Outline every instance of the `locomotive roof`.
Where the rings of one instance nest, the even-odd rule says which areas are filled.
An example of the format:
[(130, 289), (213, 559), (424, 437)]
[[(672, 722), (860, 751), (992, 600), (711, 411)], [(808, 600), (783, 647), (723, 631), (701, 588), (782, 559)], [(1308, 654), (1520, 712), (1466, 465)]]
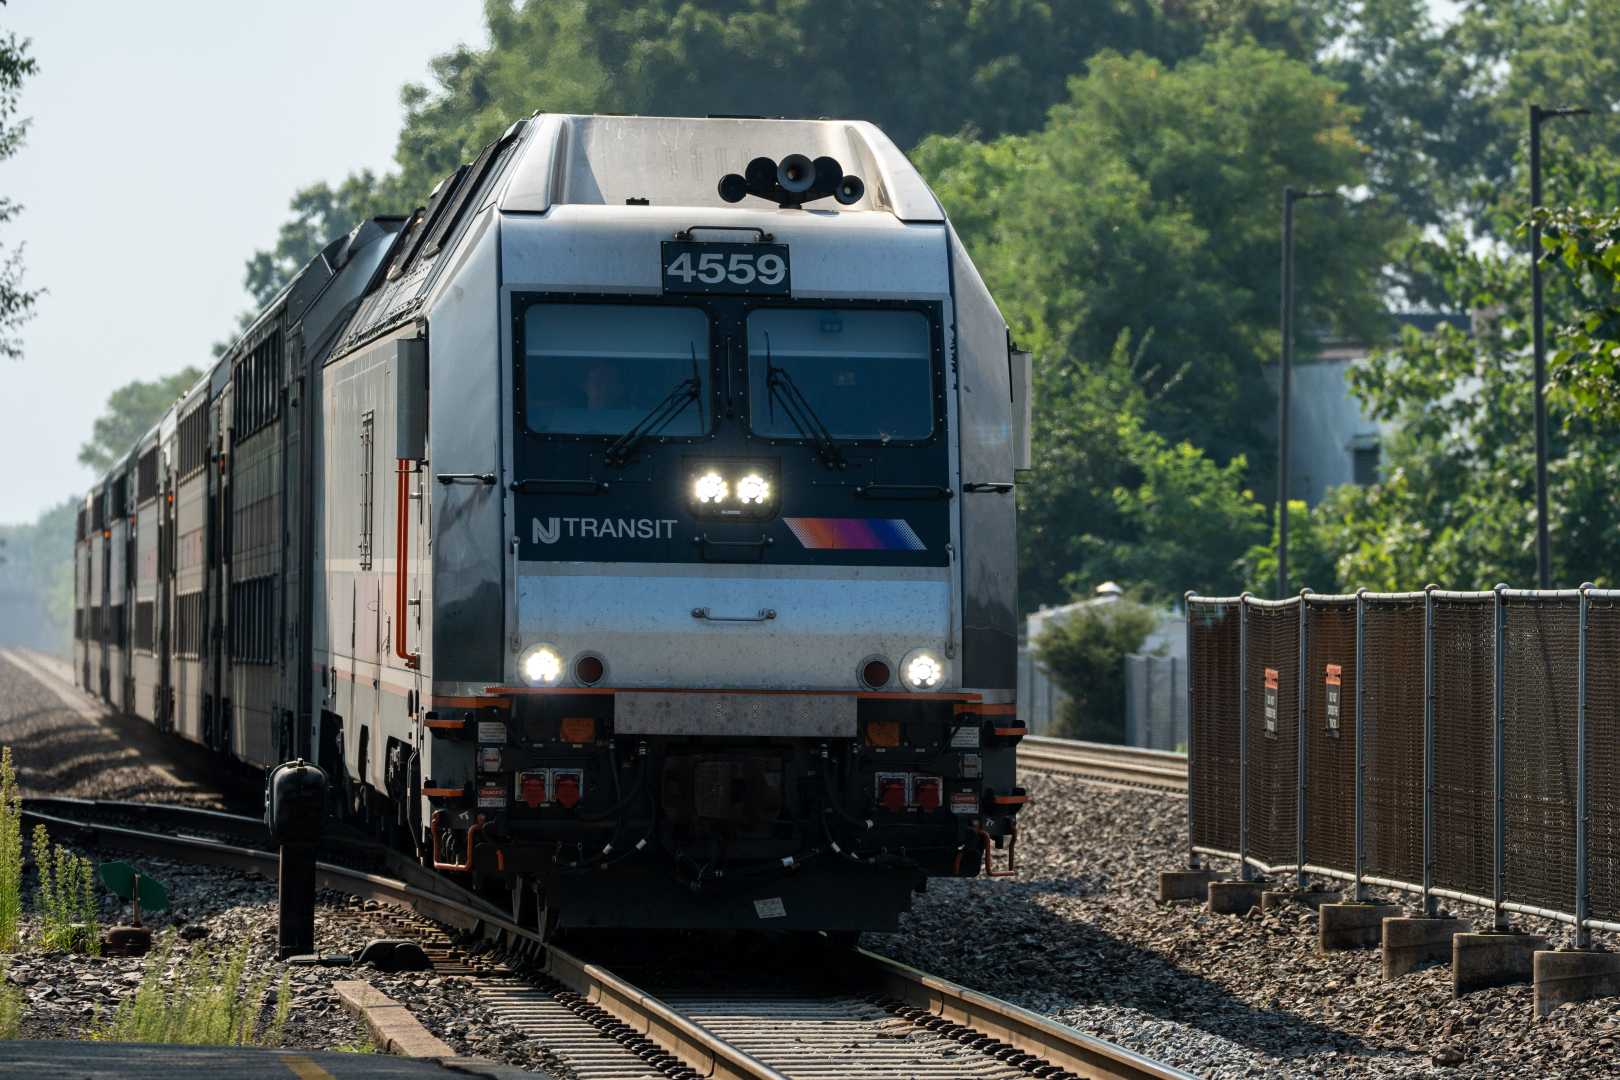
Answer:
[(885, 211), (905, 221), (943, 222), (943, 211), (921, 176), (891, 140), (871, 122), (852, 120), (789, 120), (542, 114), (534, 117), (499, 208), (509, 212), (541, 212), (560, 204), (616, 206), (633, 213), (626, 200), (647, 199), (653, 206), (730, 207), (718, 194), (717, 183), (727, 173), (742, 173), (751, 159), (762, 156), (778, 160), (794, 152), (809, 157), (830, 156), (865, 183), (865, 196), (845, 208), (828, 199), (816, 204), (819, 210)]

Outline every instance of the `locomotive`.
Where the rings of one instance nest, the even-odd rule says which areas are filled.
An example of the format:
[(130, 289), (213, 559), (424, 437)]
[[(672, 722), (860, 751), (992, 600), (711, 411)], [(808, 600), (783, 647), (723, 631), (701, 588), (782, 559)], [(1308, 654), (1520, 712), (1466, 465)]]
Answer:
[(1011, 873), (1022, 790), (1017, 787), (1015, 484), (1029, 461), (1030, 368), (932, 191), (888, 138), (866, 122), (535, 114), (448, 176), (410, 216), (370, 218), (319, 252), (85, 499), (77, 521), (74, 668), (83, 685), (117, 708), (253, 766), (311, 759), (329, 773), (339, 808), (435, 866), (509, 900), (518, 918), (549, 933), (592, 927), (888, 930), (929, 877)]

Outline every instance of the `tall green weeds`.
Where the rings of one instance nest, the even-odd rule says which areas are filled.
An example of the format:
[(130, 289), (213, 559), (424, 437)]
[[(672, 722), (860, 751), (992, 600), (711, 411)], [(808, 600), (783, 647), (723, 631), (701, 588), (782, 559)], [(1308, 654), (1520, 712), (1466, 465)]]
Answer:
[(36, 825), (32, 840), (32, 850), (37, 871), (36, 909), (39, 919), (38, 943), (43, 949), (98, 955), (100, 947), (99, 909), (96, 897), (93, 863), (62, 845), (52, 845), (45, 825)]
[(259, 1024), (269, 982), (269, 973), (251, 980), (244, 979), (248, 958), (247, 941), (222, 958), (206, 948), (195, 948), (169, 976), (174, 941), (170, 936), (149, 956), (141, 984), (134, 995), (122, 1003), (108, 1024), (98, 1029), (95, 1037), (105, 1040), (203, 1045), (279, 1045), (291, 1006), (290, 974), (284, 974), (278, 987), (276, 1008), (268, 1025)]
[(16, 951), (19, 938), (19, 925), (22, 909), (21, 887), (23, 854), (21, 816), (21, 798), (10, 748), (0, 749), (0, 954)]
[(17, 1038), (20, 1030), (23, 1008), (23, 993), (20, 987), (11, 984), (6, 978), (9, 967), (9, 962), (0, 961), (0, 1040), (11, 1040)]

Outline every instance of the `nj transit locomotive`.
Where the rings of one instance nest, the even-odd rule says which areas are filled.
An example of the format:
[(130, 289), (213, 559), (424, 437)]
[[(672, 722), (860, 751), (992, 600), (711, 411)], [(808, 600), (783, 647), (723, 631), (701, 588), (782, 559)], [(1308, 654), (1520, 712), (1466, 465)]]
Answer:
[(541, 926), (744, 927), (853, 930), (891, 927), (928, 876), (1006, 872), (1023, 794), (1016, 786), (1014, 478), (1027, 457), (1028, 366), (932, 193), (891, 141), (867, 123), (540, 115), (520, 123), (441, 183), (424, 210), (365, 222), (321, 251), (84, 501), (76, 550), (77, 669), (86, 687), (158, 726), (257, 766), (302, 756), (329, 771), (346, 813), (373, 824), (443, 871), (461, 873)]

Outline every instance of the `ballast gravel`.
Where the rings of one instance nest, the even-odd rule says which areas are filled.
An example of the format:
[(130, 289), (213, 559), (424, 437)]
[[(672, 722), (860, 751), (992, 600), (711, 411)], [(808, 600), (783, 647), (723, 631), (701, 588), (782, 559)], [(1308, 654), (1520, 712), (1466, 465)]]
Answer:
[[(1157, 873), (1185, 866), (1186, 803), (1184, 797), (1028, 772), (1022, 778), (1034, 801), (1021, 813), (1017, 878), (933, 881), (895, 935), (865, 935), (868, 948), (1015, 1003), (1202, 1077), (1463, 1077), (1534, 1076), (1539, 1080), (1620, 1076), (1620, 997), (1563, 1006), (1544, 1021), (1533, 1020), (1529, 985), (1505, 987), (1452, 998), (1449, 968), (1436, 966), (1385, 983), (1377, 949), (1317, 954), (1317, 914), (1301, 905), (1239, 918), (1210, 915), (1201, 905), (1156, 903)], [(1524, 928), (1549, 934), (1555, 946), (1567, 937), (1549, 925), (1525, 922)], [(1478, 911), (1462, 909), (1459, 916), (1489, 922)]]

